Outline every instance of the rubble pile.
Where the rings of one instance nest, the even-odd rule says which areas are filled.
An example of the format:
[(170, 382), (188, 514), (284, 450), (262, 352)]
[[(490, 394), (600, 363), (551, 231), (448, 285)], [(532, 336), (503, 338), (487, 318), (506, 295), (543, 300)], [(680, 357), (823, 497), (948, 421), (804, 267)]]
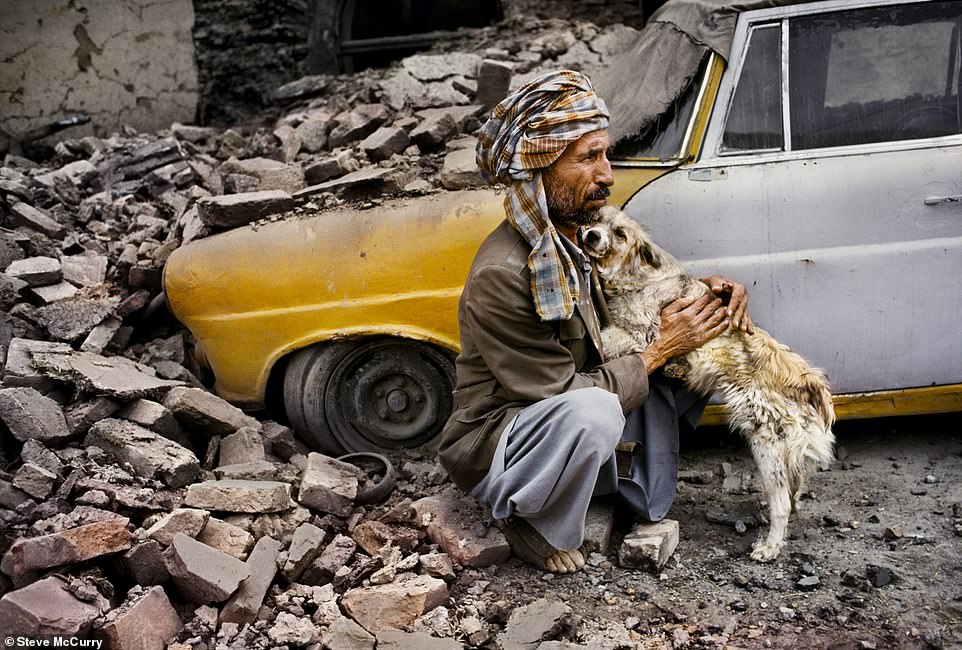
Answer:
[[(485, 516), (456, 494), (431, 456), (412, 451), (396, 455), (400, 479), (387, 502), (361, 503), (357, 495), (378, 478), (357, 465), (311, 452), (281, 423), (248, 415), (214, 395), (190, 353), (191, 335), (166, 311), (161, 284), (165, 260), (177, 246), (261, 219), (353, 202), (360, 210), (395, 195), (446, 191), (475, 185), (474, 136), (487, 110), (512, 88), (549, 69), (599, 67), (636, 32), (630, 27), (542, 20), (515, 21), (476, 31), (461, 50), (413, 55), (391, 68), (347, 77), (311, 76), (278, 88), (273, 97), (278, 117), (272, 124), (221, 129), (175, 124), (159, 134), (129, 132), (61, 141), (48, 159), (30, 159), (12, 142), (0, 171), (0, 454), (0, 571), (0, 619), (7, 630), (36, 635), (97, 635), (117, 649), (247, 647), (377, 648), (539, 647), (570, 647), (578, 623), (568, 607), (554, 601), (537, 602), (521, 613), (484, 591), (485, 577), (510, 555), (501, 533), (475, 524)], [(464, 581), (471, 596), (451, 605), (450, 588)]]

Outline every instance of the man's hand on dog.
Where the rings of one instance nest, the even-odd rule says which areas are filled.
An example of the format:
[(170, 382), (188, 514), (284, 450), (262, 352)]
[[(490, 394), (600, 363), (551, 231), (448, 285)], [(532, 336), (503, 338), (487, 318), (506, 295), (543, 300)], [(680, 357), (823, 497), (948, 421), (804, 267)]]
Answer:
[(652, 344), (642, 355), (649, 373), (661, 366), (673, 357), (683, 355), (694, 350), (727, 330), (730, 324), (726, 309), (721, 299), (710, 294), (705, 294), (697, 298), (681, 298), (672, 302), (662, 310), (659, 335)]
[(746, 288), (742, 285), (722, 276), (716, 275), (700, 279), (700, 281), (707, 285), (712, 292), (721, 299), (728, 309), (728, 315), (734, 327), (748, 334), (754, 334), (753, 325), (747, 308), (748, 296)]

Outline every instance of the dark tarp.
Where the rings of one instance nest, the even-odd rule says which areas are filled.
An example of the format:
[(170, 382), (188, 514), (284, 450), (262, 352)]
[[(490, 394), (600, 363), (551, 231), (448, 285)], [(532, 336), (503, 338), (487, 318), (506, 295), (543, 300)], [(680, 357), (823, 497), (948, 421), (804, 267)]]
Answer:
[(594, 80), (595, 89), (608, 105), (611, 115), (610, 138), (613, 146), (623, 138), (640, 133), (655, 119), (667, 112), (692, 82), (702, 60), (712, 50), (727, 60), (738, 15), (744, 11), (798, 3), (799, 0), (751, 0), (733, 3), (729, 0), (670, 0), (652, 16), (634, 45), (614, 58), (603, 76)]

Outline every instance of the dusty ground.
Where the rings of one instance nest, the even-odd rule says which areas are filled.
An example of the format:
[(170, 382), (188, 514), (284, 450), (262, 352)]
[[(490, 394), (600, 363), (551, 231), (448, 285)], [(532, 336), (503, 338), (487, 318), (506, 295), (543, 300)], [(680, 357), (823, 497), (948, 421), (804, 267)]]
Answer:
[[(590, 647), (661, 648), (962, 648), (962, 414), (939, 416), (838, 423), (839, 460), (811, 479), (801, 514), (791, 522), (789, 544), (773, 564), (758, 564), (746, 557), (755, 535), (761, 495), (747, 476), (755, 467), (746, 445), (724, 430), (711, 427), (683, 440), (681, 472), (713, 472), (714, 477), (706, 484), (684, 483), (670, 515), (681, 522), (681, 541), (676, 553), (660, 575), (614, 567), (615, 557), (592, 556), (589, 571), (571, 576), (546, 576), (514, 560), (486, 571), (464, 571), (452, 592), (457, 611), (471, 613), (478, 603), (490, 618), (502, 600), (514, 607), (542, 597), (561, 598), (582, 618), (575, 641)], [(732, 465), (728, 485), (742, 483), (731, 492), (723, 491), (722, 462)]]

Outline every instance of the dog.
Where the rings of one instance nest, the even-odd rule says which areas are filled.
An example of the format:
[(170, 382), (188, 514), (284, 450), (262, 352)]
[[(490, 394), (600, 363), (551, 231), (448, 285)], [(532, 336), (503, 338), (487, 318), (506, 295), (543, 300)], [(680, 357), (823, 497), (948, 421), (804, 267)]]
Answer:
[[(690, 389), (702, 395), (720, 394), (730, 411), (729, 426), (747, 440), (759, 471), (769, 510), (769, 530), (752, 546), (751, 559), (762, 562), (773, 560), (784, 546), (789, 517), (795, 510), (807, 476), (814, 467), (830, 463), (834, 457), (834, 435), (831, 428), (835, 419), (830, 390), (824, 372), (811, 366), (800, 356), (757, 327), (751, 335), (732, 327), (696, 350), (665, 364), (665, 374), (682, 378)], [(659, 333), (661, 309), (680, 297), (698, 297), (711, 291), (706, 285), (689, 275), (678, 261), (651, 241), (648, 231), (617, 208), (607, 206), (599, 211), (600, 221), (584, 230), (582, 240), (585, 253), (594, 260), (611, 315), (611, 324), (601, 331), (604, 354), (607, 359), (645, 350)]]

